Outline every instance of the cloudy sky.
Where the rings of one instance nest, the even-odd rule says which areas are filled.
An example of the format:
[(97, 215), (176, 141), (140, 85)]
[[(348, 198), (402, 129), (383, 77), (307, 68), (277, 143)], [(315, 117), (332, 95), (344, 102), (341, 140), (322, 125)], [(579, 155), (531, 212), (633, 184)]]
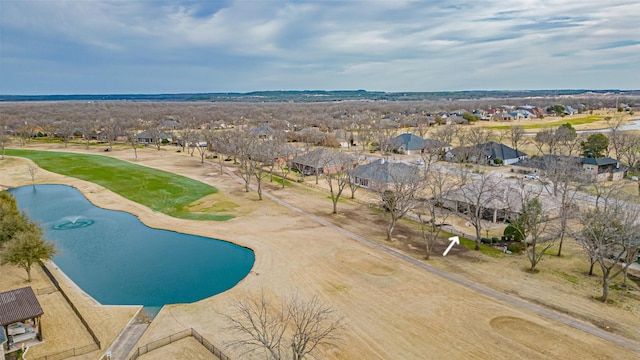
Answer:
[(356, 89), (399, 92), (406, 91), (553, 89), (640, 89), (640, 0), (340, 0), (182, 0), (108, 1), (86, 0), (0, 0), (0, 94), (62, 94), (244, 92), (259, 90)]

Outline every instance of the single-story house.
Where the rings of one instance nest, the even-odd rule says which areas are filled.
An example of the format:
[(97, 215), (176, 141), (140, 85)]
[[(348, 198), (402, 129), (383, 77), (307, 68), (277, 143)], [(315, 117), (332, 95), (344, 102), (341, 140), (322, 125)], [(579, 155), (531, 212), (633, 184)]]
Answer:
[(403, 133), (387, 141), (387, 147), (392, 151), (398, 153), (403, 153), (409, 155), (422, 153), (425, 147), (425, 143), (424, 139), (416, 135), (409, 133)]
[(495, 120), (500, 121), (510, 121), (514, 119), (513, 115), (512, 115), (507, 112), (498, 112), (500, 113), (496, 113), (491, 117)]
[(414, 177), (418, 182), (419, 168), (400, 162), (390, 162), (383, 159), (379, 159), (366, 164), (360, 165), (353, 170), (351, 175), (356, 185), (365, 188), (370, 188), (378, 191), (386, 189), (392, 190), (397, 182), (407, 182), (406, 178)]
[(274, 135), (277, 132), (268, 124), (264, 124), (260, 126), (252, 128), (249, 131), (251, 134), (261, 139), (272, 139)]
[[(144, 131), (134, 136), (136, 137), (135, 138), (139, 144), (155, 144), (156, 139), (155, 135), (148, 131)], [(169, 142), (172, 142), (172, 135), (167, 133), (162, 132), (157, 135), (157, 139), (161, 141), (166, 140)]]
[(427, 151), (433, 153), (439, 152), (445, 153), (452, 150), (452, 145), (449, 143), (440, 140), (434, 139), (424, 139), (425, 143), (424, 151)]
[(512, 118), (516, 120), (529, 119), (533, 117), (533, 114), (530, 112), (522, 109), (518, 109), (513, 111), (508, 112), (508, 113)]
[(26, 343), (40, 342), (43, 340), (42, 329), (40, 318), (44, 313), (31, 286), (0, 293), (0, 323), (7, 337), (7, 341), (3, 348), (7, 353), (19, 350)]
[(597, 182), (616, 180), (621, 180), (627, 175), (628, 167), (620, 164), (620, 161), (609, 157), (601, 158), (586, 157), (581, 159), (582, 167), (591, 179)]
[(541, 157), (537, 157), (527, 158), (512, 165), (523, 173), (527, 173), (540, 174), (545, 172), (549, 169), (555, 167), (560, 166), (567, 169), (570, 167), (579, 170), (582, 168), (580, 158), (572, 156), (556, 155), (544, 155)]
[[(515, 220), (522, 209), (522, 205), (523, 201), (526, 197), (523, 189), (511, 182), (498, 178), (487, 178), (487, 179), (475, 181), (450, 191), (443, 195), (443, 200), (442, 207), (464, 214), (472, 213), (478, 204), (482, 209), (482, 215), (483, 219), (497, 223), (498, 221)], [(553, 198), (542, 194), (537, 196), (546, 214), (551, 214), (556, 207)]]
[(387, 142), (389, 149), (395, 152), (409, 155), (418, 154), (429, 152), (437, 153), (441, 151), (445, 152), (451, 150), (451, 144), (434, 139), (426, 139), (410, 133), (403, 133), (391, 139)]
[(325, 148), (318, 148), (307, 153), (293, 158), (290, 163), (290, 167), (298, 171), (304, 175), (315, 175), (333, 173), (337, 172), (346, 164), (355, 164), (356, 160), (354, 156), (350, 154), (339, 152), (335, 152)]
[(527, 154), (503, 144), (491, 141), (489, 142), (469, 147), (462, 147), (456, 148), (446, 153), (445, 157), (447, 161), (464, 162), (478, 162), (482, 164), (495, 164), (495, 160), (498, 159), (502, 161), (502, 165), (510, 165), (527, 158)]

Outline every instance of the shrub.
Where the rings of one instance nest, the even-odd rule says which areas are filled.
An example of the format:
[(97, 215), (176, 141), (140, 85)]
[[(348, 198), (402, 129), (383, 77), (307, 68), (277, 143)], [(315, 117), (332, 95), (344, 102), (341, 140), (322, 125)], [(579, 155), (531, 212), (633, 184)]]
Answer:
[(524, 242), (513, 242), (507, 246), (507, 250), (515, 254), (523, 252), (525, 250), (525, 246)]
[(495, 244), (499, 243), (499, 238), (495, 237), (492, 237), (491, 240), (491, 242)]
[(493, 160), (493, 163), (496, 165), (501, 165), (503, 164), (503, 160), (498, 158), (497, 158)]
[(522, 241), (523, 239), (522, 232), (518, 230), (515, 226), (510, 224), (505, 229), (503, 233), (503, 235), (512, 239), (516, 241)]

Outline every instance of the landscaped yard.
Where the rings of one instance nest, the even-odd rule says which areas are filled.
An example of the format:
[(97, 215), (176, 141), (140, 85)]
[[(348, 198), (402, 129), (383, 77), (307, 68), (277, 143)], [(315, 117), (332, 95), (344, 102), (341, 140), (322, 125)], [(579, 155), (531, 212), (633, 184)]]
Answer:
[(193, 212), (188, 210), (199, 199), (218, 192), (216, 188), (183, 176), (119, 160), (111, 157), (83, 154), (15, 149), (6, 149), (6, 155), (29, 158), (42, 168), (49, 171), (95, 183), (100, 185), (128, 199), (148, 207), (153, 210), (175, 217), (187, 219), (224, 221), (233, 218), (233, 215), (205, 212)]

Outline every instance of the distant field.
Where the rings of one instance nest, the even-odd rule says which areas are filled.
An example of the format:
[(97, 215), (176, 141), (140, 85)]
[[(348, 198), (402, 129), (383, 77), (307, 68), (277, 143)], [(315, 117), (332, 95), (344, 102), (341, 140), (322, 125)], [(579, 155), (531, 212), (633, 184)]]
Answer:
[(95, 183), (100, 185), (128, 199), (148, 207), (153, 210), (175, 217), (187, 219), (226, 221), (234, 216), (191, 212), (187, 209), (199, 199), (217, 192), (216, 188), (189, 178), (103, 156), (58, 152), (6, 149), (6, 155), (29, 158), (45, 170)]
[(514, 122), (509, 125), (491, 126), (485, 126), (489, 129), (500, 130), (505, 130), (515, 125), (520, 125), (526, 130), (548, 128), (553, 127), (557, 127), (565, 123), (569, 123), (573, 126), (587, 124), (603, 120), (605, 118), (602, 116), (592, 115), (594, 116), (590, 116), (579, 118), (569, 119), (562, 119), (554, 121), (543, 123), (545, 122), (540, 122), (533, 124), (523, 124), (523, 123), (531, 120), (521, 120), (518, 122)]

